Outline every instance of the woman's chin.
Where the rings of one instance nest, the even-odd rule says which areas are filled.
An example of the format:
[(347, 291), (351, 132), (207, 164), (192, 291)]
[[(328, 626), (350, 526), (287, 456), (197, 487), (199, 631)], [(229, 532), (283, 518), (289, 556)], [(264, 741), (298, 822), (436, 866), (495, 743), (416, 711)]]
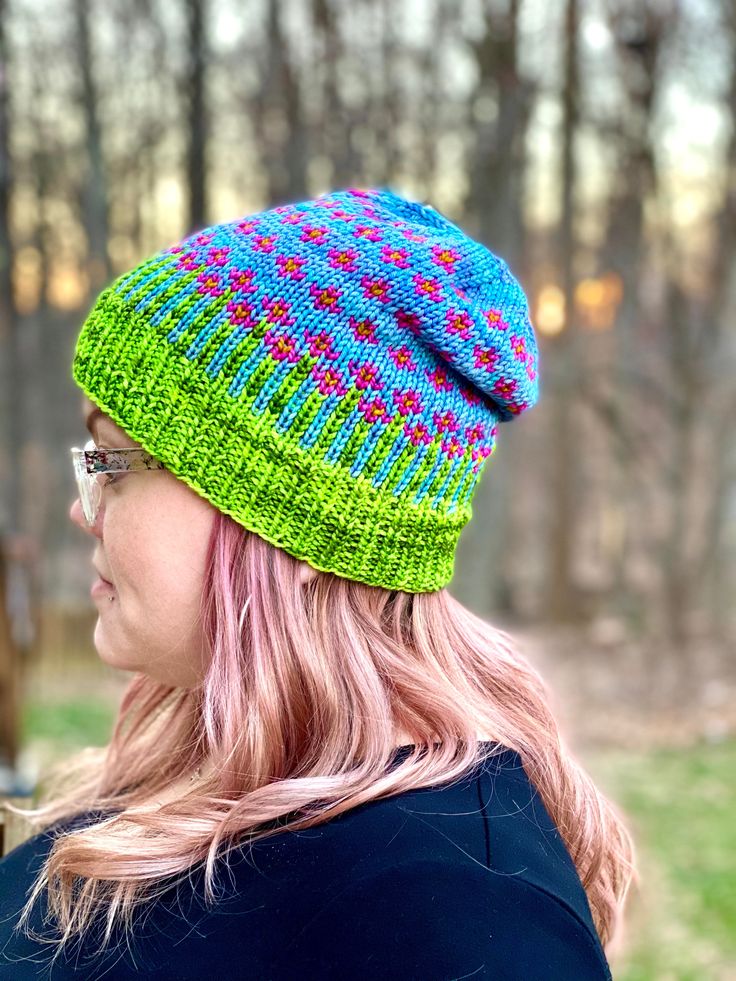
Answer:
[(120, 646), (110, 642), (109, 631), (104, 622), (104, 618), (100, 616), (95, 626), (93, 638), (93, 642), (99, 659), (109, 666), (120, 670), (131, 671), (137, 670), (136, 666), (129, 664), (126, 658), (120, 652)]

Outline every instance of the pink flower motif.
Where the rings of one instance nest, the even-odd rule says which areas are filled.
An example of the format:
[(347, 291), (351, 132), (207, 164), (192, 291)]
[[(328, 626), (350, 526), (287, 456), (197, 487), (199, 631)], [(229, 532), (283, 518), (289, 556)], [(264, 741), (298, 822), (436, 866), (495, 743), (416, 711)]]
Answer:
[(477, 423), (472, 426), (466, 427), (465, 434), (467, 441), (471, 444), (475, 443), (483, 438), (485, 434), (485, 428), (481, 423)]
[(476, 473), (480, 470), (483, 465), (483, 463), (493, 452), (494, 447), (490, 447), (482, 446), (483, 447), (474, 448), (471, 452), (471, 457), (475, 462), (472, 468), (473, 472)]
[(452, 435), (449, 440), (442, 442), (442, 450), (450, 457), (461, 456), (464, 454), (466, 447), (455, 435)]
[(460, 253), (454, 248), (448, 248), (437, 245), (432, 247), (432, 258), (435, 263), (449, 273), (455, 273), (455, 265), (461, 258)]
[(421, 243), (426, 242), (427, 236), (413, 232), (410, 228), (405, 230), (400, 233), (408, 240), (414, 242)]
[(517, 415), (524, 411), (529, 407), (529, 403), (524, 402), (522, 403), (514, 403), (509, 405), (508, 409), (512, 414)]
[(471, 338), (474, 325), (471, 316), (465, 311), (459, 311), (448, 309), (445, 319), (446, 327), (448, 334), (458, 335), (464, 340), (468, 340)]
[(320, 369), (316, 365), (312, 368), (311, 377), (318, 382), (318, 388), (321, 394), (326, 395), (335, 394), (339, 396), (346, 394), (347, 389), (342, 383), (341, 375), (336, 370), (331, 367)]
[(312, 333), (307, 327), (303, 332), (304, 337), (309, 346), (309, 353), (311, 357), (324, 358), (334, 360), (339, 357), (339, 352), (332, 350), (333, 339), (326, 330), (322, 330), (317, 333)]
[(230, 283), (233, 290), (242, 293), (251, 293), (257, 291), (257, 286), (252, 282), (255, 275), (254, 270), (249, 268), (244, 270), (236, 268), (232, 268), (229, 272)]
[(383, 237), (381, 231), (373, 226), (362, 224), (356, 226), (353, 235), (358, 238), (373, 242), (381, 241)]
[(530, 357), (526, 349), (526, 342), (524, 337), (520, 335), (511, 335), (511, 345), (515, 358), (523, 363)]
[(433, 438), (426, 425), (420, 421), (416, 421), (412, 423), (406, 422), (404, 428), (404, 432), (414, 446), (431, 444)]
[(398, 348), (388, 347), (388, 353), (396, 367), (401, 368), (405, 368), (413, 372), (416, 368), (416, 362), (413, 361), (411, 351), (405, 344)]
[(484, 349), (479, 345), (474, 346), (474, 366), (480, 368), (484, 368), (487, 372), (491, 372), (495, 370), (500, 359), (500, 355), (497, 349), (493, 348), (489, 349)]
[(441, 412), (437, 411), (433, 412), (433, 420), (438, 432), (442, 433), (447, 431), (452, 432), (457, 432), (459, 425), (455, 413), (448, 409)]
[(201, 294), (208, 294), (214, 297), (220, 296), (224, 293), (224, 289), (220, 283), (220, 276), (213, 272), (202, 271), (197, 278), (199, 284), (197, 288)]
[(426, 374), (434, 388), (439, 392), (451, 392), (454, 386), (447, 376), (447, 372), (442, 368), (435, 368), (434, 371), (427, 371)]
[(350, 373), (354, 376), (356, 387), (361, 390), (368, 388), (379, 390), (383, 387), (378, 375), (378, 366), (369, 362), (361, 364), (351, 359), (348, 366)]
[(339, 306), (338, 301), (343, 291), (331, 285), (323, 288), (319, 287), (314, 283), (310, 283), (310, 294), (313, 298), (315, 307), (333, 313), (337, 313), (342, 312), (342, 307)]
[(364, 396), (359, 400), (358, 407), (359, 411), (363, 414), (366, 421), (370, 423), (379, 422), (387, 423), (391, 421), (386, 404), (379, 397), (369, 400)]
[(375, 192), (371, 189), (349, 188), (346, 192), (351, 195), (355, 197), (366, 198), (370, 198), (375, 196)]
[(279, 276), (297, 280), (304, 279), (306, 274), (302, 271), (302, 266), (305, 264), (306, 260), (298, 256), (277, 255), (276, 261), (279, 268), (278, 271)]
[(261, 302), (263, 307), (266, 312), (266, 319), (272, 323), (280, 323), (284, 326), (291, 326), (295, 321), (295, 317), (289, 316), (291, 303), (279, 297), (271, 298), (264, 296)]
[(367, 319), (359, 320), (351, 315), (349, 320), (349, 324), (357, 341), (373, 344), (378, 343), (376, 335), (376, 324)]
[(268, 330), (264, 336), (263, 340), (265, 345), (270, 348), (270, 353), (273, 358), (278, 361), (288, 360), (291, 364), (300, 361), (300, 355), (296, 349), (296, 340), (292, 335), (278, 333), (273, 330)]
[(462, 399), (469, 405), (479, 405), (483, 399), (482, 395), (479, 392), (461, 387), (459, 391)]
[(358, 257), (358, 252), (351, 248), (339, 250), (341, 249), (331, 248), (328, 254), (330, 258), (329, 264), (333, 268), (352, 272), (355, 268), (355, 262)]
[(260, 224), (260, 220), (251, 218), (243, 220), (237, 223), (236, 230), (244, 234), (251, 234), (256, 231)]
[(324, 243), (324, 241), (328, 234), (328, 229), (323, 226), (313, 226), (305, 225), (300, 237), (301, 241), (310, 242), (320, 245)]
[[(505, 399), (509, 399), (512, 398), (516, 391), (518, 384), (516, 380), (512, 379), (500, 378), (496, 382), (493, 388), (493, 393), (500, 396)], [(510, 411), (514, 411), (510, 406), (509, 407)]]
[(215, 247), (208, 250), (207, 256), (207, 260), (209, 264), (222, 266), (226, 264), (230, 251), (230, 249), (226, 247)]
[(408, 389), (403, 391), (394, 390), (393, 395), (394, 399), (399, 411), (402, 415), (417, 414), (422, 411), (422, 403), (418, 392), (414, 389)]
[(416, 274), (411, 278), (415, 285), (415, 292), (419, 295), (437, 302), (442, 301), (442, 290), (441, 285), (437, 279), (424, 276), (420, 274)]
[(483, 311), (483, 314), (489, 326), (489, 327), (500, 330), (505, 330), (508, 328), (508, 324), (503, 319), (500, 311), (493, 309)]
[(361, 284), (364, 290), (364, 294), (367, 298), (377, 300), (384, 303), (390, 300), (389, 292), (390, 290), (390, 284), (388, 280), (384, 278), (374, 280), (367, 276), (361, 277)]
[(405, 269), (410, 268), (410, 262), (408, 261), (409, 253), (407, 249), (401, 248), (397, 248), (387, 245), (383, 245), (381, 252), (382, 261), (393, 265), (398, 268)]
[(397, 324), (400, 328), (409, 330), (413, 334), (418, 336), (420, 333), (420, 327), (421, 321), (419, 316), (415, 313), (403, 310), (399, 310), (396, 314), (396, 318)]
[(357, 216), (342, 209), (337, 209), (332, 211), (330, 217), (333, 219), (340, 220), (348, 223), (357, 220)]
[(526, 369), (527, 375), (530, 381), (534, 381), (537, 377), (537, 372), (533, 366), (531, 358), (530, 358), (526, 365)]
[(256, 251), (267, 253), (271, 253), (275, 248), (275, 243), (278, 236), (272, 235), (263, 235), (255, 237), (252, 248)]
[(166, 251), (170, 254), (176, 255), (183, 252), (185, 247), (180, 243), (171, 247)]
[(201, 232), (194, 238), (194, 242), (199, 245), (208, 245), (214, 237), (214, 232)]
[(179, 269), (194, 270), (201, 267), (201, 262), (196, 252), (189, 251), (182, 254), (177, 263)]
[(302, 219), (306, 217), (306, 212), (295, 210), (286, 214), (280, 221), (283, 224), (287, 224), (296, 225), (300, 223)]
[(233, 325), (252, 324), (254, 311), (252, 306), (236, 299), (233, 299), (228, 302), (227, 308), (229, 315), (229, 320)]

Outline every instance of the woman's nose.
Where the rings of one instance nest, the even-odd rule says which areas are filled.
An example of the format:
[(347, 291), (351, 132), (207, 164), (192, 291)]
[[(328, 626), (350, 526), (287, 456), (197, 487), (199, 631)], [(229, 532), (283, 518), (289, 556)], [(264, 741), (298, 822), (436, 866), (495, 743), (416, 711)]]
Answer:
[(101, 537), (101, 516), (102, 508), (99, 509), (95, 522), (92, 526), (88, 525), (82, 507), (80, 498), (76, 497), (71, 505), (69, 512), (69, 516), (73, 523), (77, 524), (81, 529), (97, 537)]

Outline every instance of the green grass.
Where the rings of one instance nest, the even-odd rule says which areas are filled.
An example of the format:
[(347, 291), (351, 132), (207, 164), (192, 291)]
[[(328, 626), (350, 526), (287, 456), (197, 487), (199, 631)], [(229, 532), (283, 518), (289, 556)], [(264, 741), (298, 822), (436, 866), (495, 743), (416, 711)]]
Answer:
[(106, 703), (82, 699), (47, 702), (26, 701), (21, 720), (21, 739), (24, 744), (43, 744), (49, 747), (58, 747), (60, 753), (87, 746), (104, 746), (110, 737), (116, 707)]
[[(736, 740), (717, 745), (700, 745), (693, 748), (643, 751), (602, 750), (586, 754), (584, 761), (602, 789), (626, 811), (637, 845), (642, 886), (632, 895), (627, 922), (627, 947), (612, 963), (615, 981), (736, 981)], [(73, 752), (83, 746), (104, 745), (110, 734), (116, 706), (103, 700), (63, 699), (51, 702), (29, 701), (24, 708), (22, 727), (23, 742), (45, 762)]]
[(629, 916), (629, 951), (620, 959), (615, 981), (724, 981), (736, 978), (736, 742), (731, 741), (716, 745), (701, 745), (691, 748), (643, 752), (603, 751), (587, 760), (591, 772), (628, 815), (638, 848), (641, 882), (638, 892), (633, 896)]

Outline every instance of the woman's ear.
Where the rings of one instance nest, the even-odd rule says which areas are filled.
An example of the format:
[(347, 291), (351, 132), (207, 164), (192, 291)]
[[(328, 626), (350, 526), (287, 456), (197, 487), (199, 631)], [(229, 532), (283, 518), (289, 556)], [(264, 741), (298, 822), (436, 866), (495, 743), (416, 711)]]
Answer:
[(301, 582), (305, 583), (317, 577), (318, 571), (310, 566), (305, 561), (301, 562), (300, 574)]

